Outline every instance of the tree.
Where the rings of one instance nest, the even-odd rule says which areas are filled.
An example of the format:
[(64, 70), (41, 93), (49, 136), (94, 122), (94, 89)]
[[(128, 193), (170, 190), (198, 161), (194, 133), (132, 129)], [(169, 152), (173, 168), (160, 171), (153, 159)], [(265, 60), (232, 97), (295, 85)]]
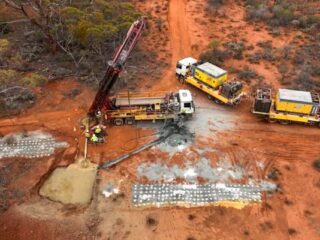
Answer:
[(134, 9), (133, 5), (127, 2), (120, 2), (115, 0), (103, 1), (90, 1), (54, 0), (29, 0), (24, 2), (16, 0), (4, 0), (8, 6), (20, 12), (29, 19), (32, 24), (37, 30), (41, 32), (50, 48), (53, 53), (59, 50), (68, 55), (74, 63), (78, 70), (80, 67), (80, 63), (91, 57), (99, 56), (104, 59), (107, 52), (114, 48), (117, 44), (124, 36), (132, 23), (140, 14)]

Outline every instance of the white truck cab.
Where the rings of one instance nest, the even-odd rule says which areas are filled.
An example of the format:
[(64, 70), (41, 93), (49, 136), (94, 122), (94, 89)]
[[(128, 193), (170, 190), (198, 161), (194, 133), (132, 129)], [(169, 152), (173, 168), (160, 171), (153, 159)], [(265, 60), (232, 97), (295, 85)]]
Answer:
[(190, 69), (191, 65), (196, 64), (198, 61), (195, 59), (191, 57), (187, 57), (187, 58), (182, 59), (177, 62), (176, 69), (176, 74), (177, 78), (185, 78), (187, 74)]
[(185, 89), (180, 89), (178, 93), (180, 105), (180, 113), (185, 114), (191, 115), (195, 112), (193, 100), (192, 95), (190, 91)]

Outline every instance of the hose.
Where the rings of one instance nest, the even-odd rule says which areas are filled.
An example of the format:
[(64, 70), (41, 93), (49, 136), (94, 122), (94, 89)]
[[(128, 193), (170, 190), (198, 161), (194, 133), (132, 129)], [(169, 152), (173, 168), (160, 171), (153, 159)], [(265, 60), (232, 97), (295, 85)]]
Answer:
[[(163, 142), (175, 132), (175, 127), (171, 127), (165, 134), (156, 139), (151, 142), (144, 145), (131, 152), (120, 156), (116, 158), (111, 160), (104, 163), (99, 166), (99, 169), (106, 169), (113, 166), (126, 159), (145, 150), (161, 143), (162, 142)], [(169, 126), (171, 125), (166, 125)], [(174, 126), (173, 124), (172, 126)]]

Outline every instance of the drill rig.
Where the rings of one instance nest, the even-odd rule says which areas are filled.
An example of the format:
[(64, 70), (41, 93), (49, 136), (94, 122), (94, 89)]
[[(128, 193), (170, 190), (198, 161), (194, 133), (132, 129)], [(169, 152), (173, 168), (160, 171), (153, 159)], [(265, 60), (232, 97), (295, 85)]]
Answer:
[(145, 93), (135, 93), (119, 94), (112, 98), (110, 94), (112, 88), (116, 82), (131, 52), (139, 39), (146, 24), (146, 17), (141, 17), (133, 23), (128, 32), (125, 39), (115, 52), (112, 58), (108, 63), (105, 75), (101, 81), (97, 93), (87, 114), (87, 118), (83, 123), (86, 129), (86, 135), (83, 166), (87, 165), (87, 146), (90, 135), (90, 129), (103, 126), (107, 120), (118, 126), (124, 124), (132, 125), (135, 121), (148, 120), (176, 120), (182, 118), (189, 118), (194, 112), (194, 104), (190, 90), (180, 90), (168, 93)]
[(144, 28), (146, 24), (146, 17), (141, 17), (136, 21), (132, 24), (127, 34), (125, 39), (121, 45), (117, 49), (114, 54), (112, 58), (108, 63), (106, 72), (103, 79), (100, 82), (98, 91), (90, 108), (88, 114), (89, 120), (97, 120), (97, 115), (100, 119), (100, 112), (110, 110), (110, 101), (108, 97), (112, 88), (117, 80), (131, 52), (137, 43), (138, 40), (141, 35)]
[(87, 164), (87, 151), (90, 127), (99, 124), (103, 124), (103, 117), (101, 113), (103, 110), (103, 112), (110, 109), (110, 101), (108, 97), (112, 88), (117, 80), (131, 52), (135, 46), (146, 24), (146, 17), (141, 17), (132, 24), (122, 44), (118, 47), (113, 55), (112, 59), (108, 62), (106, 71), (104, 76), (102, 80), (100, 81), (98, 90), (85, 119), (82, 122), (85, 128), (85, 132), (86, 136), (85, 140), (84, 159), (83, 164), (84, 168)]
[(189, 90), (180, 90), (168, 93), (160, 92), (144, 93), (133, 93), (119, 94), (112, 98), (110, 95), (111, 90), (118, 78), (131, 52), (139, 39), (146, 24), (146, 17), (142, 17), (133, 23), (129, 30), (123, 43), (115, 52), (111, 61), (108, 62), (106, 73), (104, 77), (100, 83), (99, 88), (92, 104), (88, 112), (88, 117), (86, 123), (85, 122), (86, 131), (89, 132), (89, 128), (96, 125), (103, 126), (105, 121), (107, 120), (117, 126), (125, 124), (132, 125), (135, 121), (148, 120), (175, 120), (178, 118), (191, 116), (194, 112), (194, 106), (192, 96)]

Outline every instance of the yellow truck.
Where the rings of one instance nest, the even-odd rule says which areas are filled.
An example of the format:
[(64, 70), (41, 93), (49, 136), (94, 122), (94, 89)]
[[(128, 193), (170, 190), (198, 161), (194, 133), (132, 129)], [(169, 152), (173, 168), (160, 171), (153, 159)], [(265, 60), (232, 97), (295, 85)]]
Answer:
[(227, 73), (228, 72), (208, 62), (200, 63), (195, 59), (191, 57), (187, 57), (177, 62), (176, 69), (176, 76), (181, 83), (188, 83), (193, 86), (201, 90), (207, 94), (209, 99), (213, 99), (215, 102), (230, 105), (238, 105), (244, 95), (242, 83), (237, 81), (228, 81)]
[(283, 124), (286, 124), (294, 122), (298, 122), (307, 124), (312, 125), (316, 125), (320, 126), (320, 94), (313, 93), (305, 91), (301, 91), (286, 89), (279, 89), (274, 99), (273, 97), (271, 89), (257, 89), (254, 100), (252, 108), (253, 113), (262, 117), (272, 122), (279, 122)]

